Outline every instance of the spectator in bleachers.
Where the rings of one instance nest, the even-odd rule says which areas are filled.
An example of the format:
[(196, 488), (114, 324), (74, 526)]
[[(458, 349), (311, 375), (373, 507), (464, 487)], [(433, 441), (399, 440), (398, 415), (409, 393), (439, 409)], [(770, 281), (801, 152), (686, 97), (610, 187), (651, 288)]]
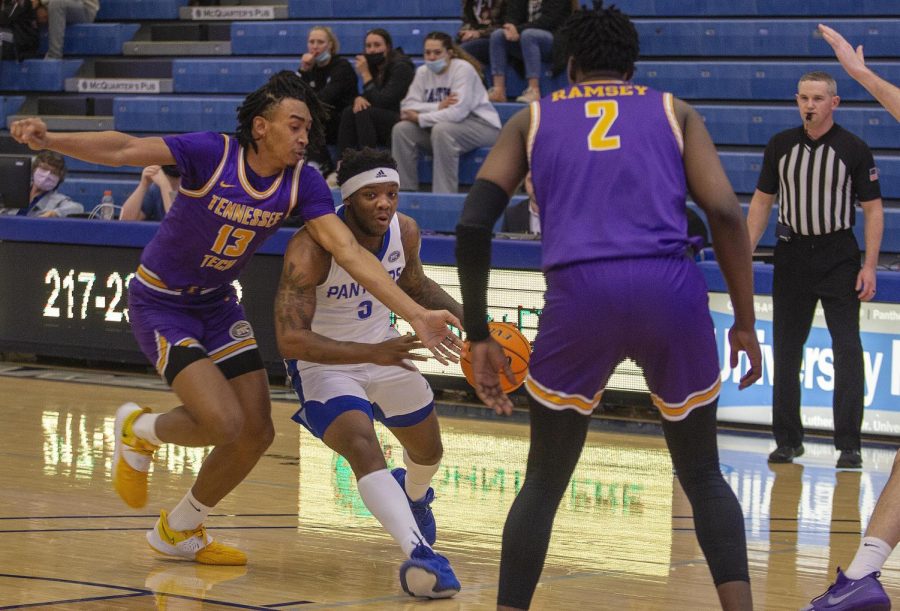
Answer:
[(454, 43), (449, 35), (443, 32), (431, 32), (425, 37), (424, 46), (425, 65), (419, 67), (407, 94), (401, 103), (400, 120), (392, 129), (392, 155), (397, 160), (401, 190), (416, 190), (418, 186), (418, 148), (433, 154), (433, 193), (456, 193), (458, 189), (459, 161), (461, 154), (478, 148), (492, 146), (496, 141), (501, 125), (498, 113), (487, 97), (478, 62)]
[(462, 18), (463, 24), (455, 37), (461, 48), (478, 60), (484, 66), (489, 65), (490, 59), (489, 47), (491, 34), (502, 27), (505, 17), (505, 0), (462, 0)]
[[(326, 145), (337, 145), (338, 132), (342, 111), (352, 105), (358, 93), (357, 77), (351, 64), (345, 59), (338, 57), (340, 46), (339, 41), (331, 28), (326, 26), (314, 26), (308, 34), (307, 52), (302, 55), (298, 72), (302, 79), (314, 90), (321, 101), (332, 107), (326, 125)], [(334, 162), (326, 146), (316, 146), (307, 151), (307, 158), (318, 166), (323, 176), (328, 177), (335, 169)]]
[(490, 100), (494, 102), (506, 102), (506, 71), (510, 56), (524, 63), (524, 75), (527, 80), (527, 89), (517, 98), (518, 102), (530, 103), (540, 98), (541, 62), (552, 60), (554, 74), (561, 72), (565, 67), (565, 59), (557, 31), (572, 12), (574, 0), (509, 0), (506, 9), (506, 19), (502, 28), (493, 32), (490, 37), (490, 58), (492, 81)]
[(37, 0), (0, 0), (0, 59), (8, 60), (10, 59), (21, 60), (37, 55), (39, 42), (36, 10)]
[(29, 206), (18, 211), (18, 216), (24, 216), (50, 218), (63, 217), (84, 212), (84, 206), (80, 203), (74, 201), (68, 196), (58, 192), (58, 188), (64, 180), (66, 172), (65, 161), (61, 155), (50, 151), (41, 151), (34, 158), (32, 165), (32, 186), (29, 197), (30, 201)]
[(390, 35), (385, 29), (377, 28), (368, 32), (365, 38), (365, 54), (356, 56), (355, 68), (363, 84), (363, 91), (341, 115), (338, 137), (338, 149), (341, 154), (345, 148), (357, 149), (389, 145), (391, 130), (400, 118), (400, 103), (406, 94), (413, 79), (415, 70), (413, 63), (399, 48), (395, 49)]
[(126, 200), (122, 206), (118, 220), (137, 221), (161, 221), (171, 208), (179, 189), (181, 181), (181, 175), (176, 165), (152, 165), (144, 168), (138, 186)]
[(47, 13), (48, 35), (48, 51), (44, 59), (62, 59), (63, 53), (66, 27), (70, 24), (85, 23), (93, 22), (99, 9), (99, 0), (40, 0), (41, 4), (46, 7)]

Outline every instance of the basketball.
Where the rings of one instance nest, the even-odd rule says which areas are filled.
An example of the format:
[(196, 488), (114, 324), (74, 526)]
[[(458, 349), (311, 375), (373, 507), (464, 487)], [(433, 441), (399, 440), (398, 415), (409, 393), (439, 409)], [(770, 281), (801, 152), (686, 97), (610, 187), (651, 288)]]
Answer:
[[(516, 382), (511, 385), (506, 376), (501, 373), (500, 382), (502, 390), (507, 394), (512, 392), (522, 385), (527, 374), (531, 350), (531, 345), (529, 341), (514, 324), (505, 322), (489, 322), (489, 329), (491, 337), (501, 345), (505, 353)], [(469, 345), (467, 341), (460, 358), (460, 363), (462, 371), (470, 385), (474, 387), (473, 374), (470, 357), (468, 351)]]

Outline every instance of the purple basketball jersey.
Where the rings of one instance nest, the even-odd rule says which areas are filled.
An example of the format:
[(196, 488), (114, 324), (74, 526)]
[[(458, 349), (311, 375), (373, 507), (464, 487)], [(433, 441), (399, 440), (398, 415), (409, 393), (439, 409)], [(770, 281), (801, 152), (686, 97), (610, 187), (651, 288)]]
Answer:
[(317, 171), (304, 165), (286, 168), (276, 176), (262, 177), (255, 174), (246, 162), (244, 150), (234, 138), (210, 132), (165, 137), (165, 141), (173, 155), (182, 174), (182, 185), (171, 209), (164, 218), (157, 233), (144, 250), (136, 278), (145, 285), (158, 291), (174, 293), (211, 289), (232, 282), (262, 243), (277, 230), (285, 217), (298, 213), (304, 222), (335, 211), (330, 189)]
[(543, 269), (547, 270), (577, 262), (604, 259), (683, 255), (688, 247), (686, 212), (686, 185), (682, 157), (682, 133), (675, 117), (672, 95), (623, 81), (591, 81), (561, 89), (531, 104), (531, 127), (528, 140), (528, 152), (536, 200), (539, 206), (542, 231)]

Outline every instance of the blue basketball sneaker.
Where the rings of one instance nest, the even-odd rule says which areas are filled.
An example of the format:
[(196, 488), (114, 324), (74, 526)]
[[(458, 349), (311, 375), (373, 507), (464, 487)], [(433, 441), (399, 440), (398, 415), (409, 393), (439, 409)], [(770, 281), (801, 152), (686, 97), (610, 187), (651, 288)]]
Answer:
[[(431, 508), (431, 504), (434, 498), (434, 490), (430, 486), (424, 497), (416, 502), (412, 500), (407, 496), (411, 510), (421, 534), (425, 540), (430, 545), (434, 545), (436, 538), (436, 522)], [(391, 473), (406, 494), (405, 485), (406, 470), (402, 468), (394, 468)]]
[(453, 571), (447, 558), (442, 555), (436, 553), (430, 548), (420, 543), (414, 549), (410, 557), (400, 568), (400, 579), (403, 590), (412, 596), (434, 599), (451, 597), (460, 591), (461, 586)]
[(878, 611), (889, 611), (891, 607), (891, 602), (878, 579), (880, 572), (874, 572), (858, 580), (850, 580), (838, 567), (836, 581), (826, 592), (812, 600), (802, 611), (850, 611), (855, 610)]

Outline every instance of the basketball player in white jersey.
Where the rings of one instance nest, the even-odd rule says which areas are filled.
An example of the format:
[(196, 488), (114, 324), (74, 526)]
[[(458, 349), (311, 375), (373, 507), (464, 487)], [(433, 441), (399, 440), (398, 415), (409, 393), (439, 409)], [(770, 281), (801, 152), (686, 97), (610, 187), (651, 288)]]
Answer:
[[(288, 244), (275, 307), (277, 342), (302, 406), (292, 418), (348, 460), (356, 477), (359, 493), (367, 508), (400, 545), (407, 557), (400, 570), (401, 585), (409, 595), (432, 598), (452, 597), (461, 587), (447, 559), (431, 550), (437, 536), (430, 504), (435, 494), (429, 483), (438, 469), (443, 449), (430, 386), (410, 361), (427, 359), (411, 352), (424, 346), (414, 335), (400, 336), (390, 322), (390, 310), (362, 287), (301, 228)], [(420, 305), (444, 308), (462, 318), (462, 306), (425, 275), (419, 258), (420, 234), (415, 220), (397, 212), (399, 181), (396, 163), (386, 151), (345, 151), (337, 176), (344, 205), (337, 211), (361, 245), (371, 251), (401, 288)], [(372, 423), (376, 418), (387, 426), (402, 444), (406, 468), (389, 471)]]

